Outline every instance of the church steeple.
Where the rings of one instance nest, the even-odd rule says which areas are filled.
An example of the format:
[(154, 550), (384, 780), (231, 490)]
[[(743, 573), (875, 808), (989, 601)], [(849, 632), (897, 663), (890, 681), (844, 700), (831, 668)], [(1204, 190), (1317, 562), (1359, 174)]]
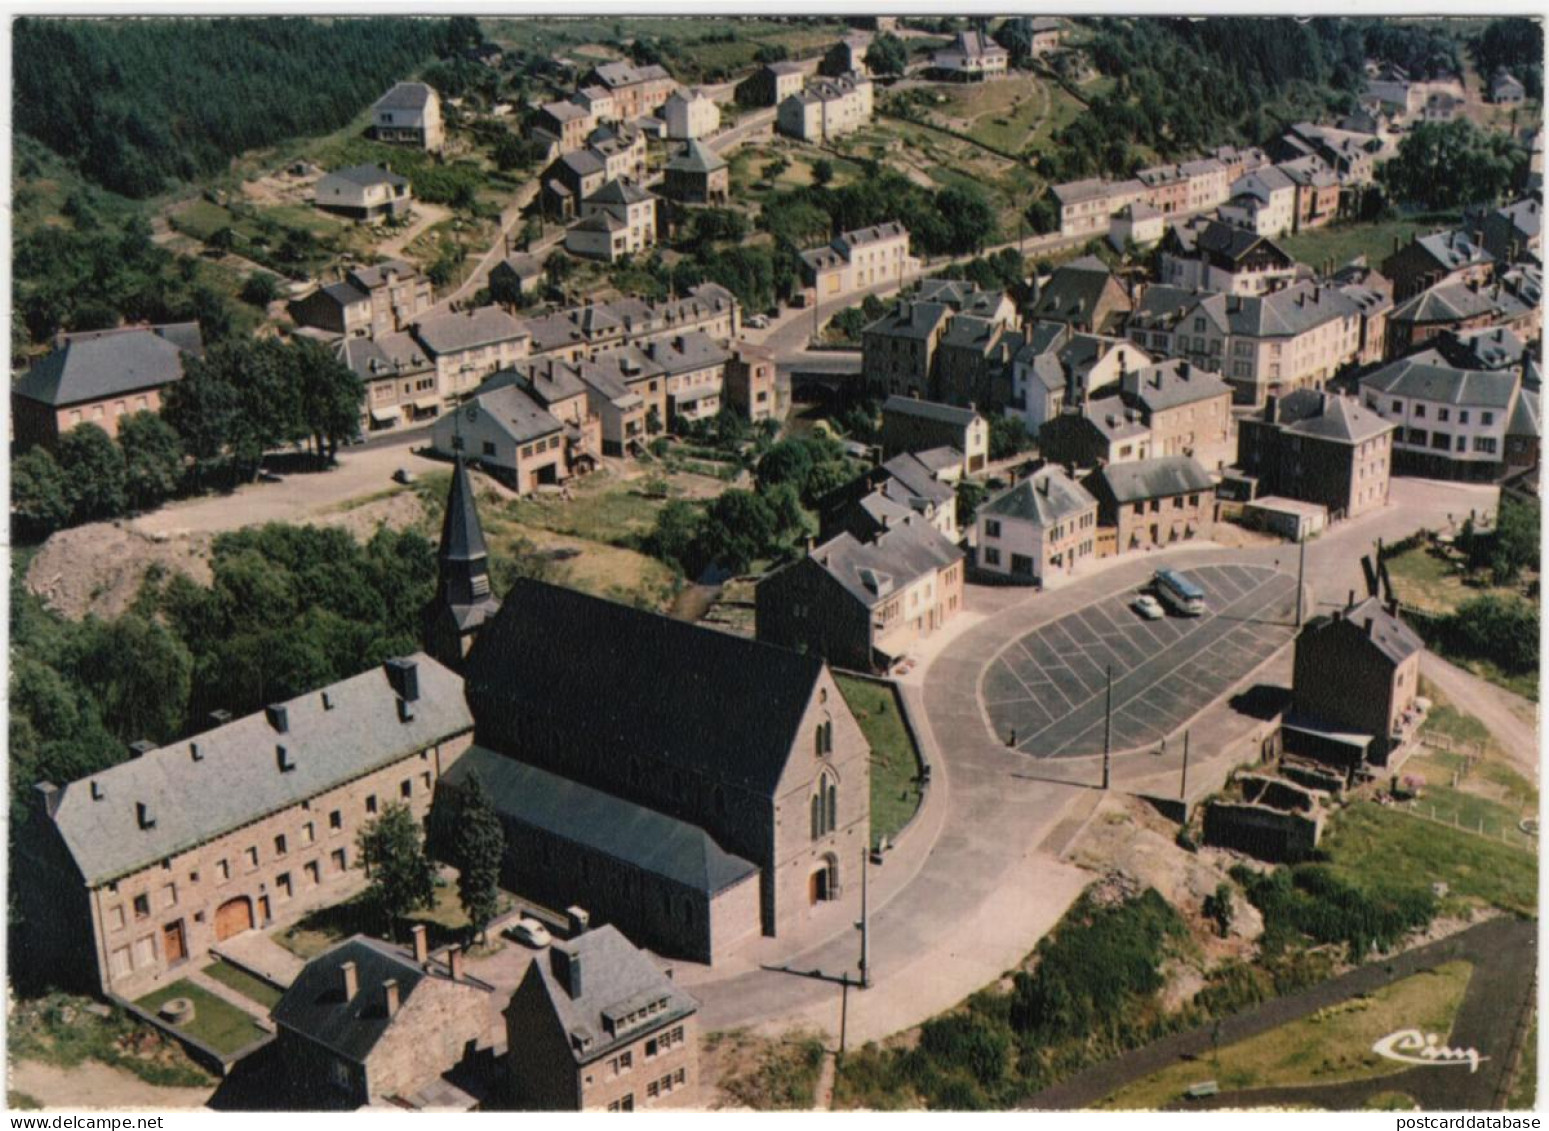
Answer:
[(488, 552), (477, 513), (471, 482), (463, 458), (456, 456), (437, 555), (438, 570), (436, 594), (424, 612), (426, 650), (450, 667), (459, 667), (482, 623), (500, 607), (491, 590), (488, 566)]

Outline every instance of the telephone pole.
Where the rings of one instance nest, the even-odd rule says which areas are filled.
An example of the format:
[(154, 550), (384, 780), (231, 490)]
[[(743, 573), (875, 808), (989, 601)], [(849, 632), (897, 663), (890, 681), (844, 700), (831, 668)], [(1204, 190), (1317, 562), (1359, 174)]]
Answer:
[(1111, 733), (1112, 711), (1112, 668), (1110, 664), (1106, 669), (1106, 686), (1102, 788), (1105, 792), (1110, 789), (1111, 773)]
[(1296, 621), (1295, 625), (1298, 629), (1303, 625), (1304, 609), (1304, 591), (1305, 557), (1306, 542), (1304, 537), (1299, 543), (1298, 571), (1296, 597)]
[(867, 890), (870, 852), (869, 844), (863, 844), (861, 875), (861, 918), (859, 926), (861, 935), (861, 947), (859, 963), (860, 979), (860, 988), (865, 989), (870, 987), (869, 952), (868, 889)]
[(1182, 768), (1180, 784), (1180, 800), (1186, 800), (1186, 794), (1187, 776), (1189, 756), (1189, 740), (1190, 732), (1186, 731), (1184, 737)]

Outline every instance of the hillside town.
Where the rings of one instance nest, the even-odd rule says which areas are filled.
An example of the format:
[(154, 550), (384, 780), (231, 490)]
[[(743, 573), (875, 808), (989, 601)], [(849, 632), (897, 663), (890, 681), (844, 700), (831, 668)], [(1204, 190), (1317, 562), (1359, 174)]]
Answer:
[[(1542, 28), (1537, 20), (1056, 16), (602, 16), (188, 21), (28, 18), (17, 23), (11, 500), (9, 1108), (393, 1111), (916, 1110), (1530, 1110), (1537, 1101), (1538, 730), (1543, 214)], [(244, 68), (277, 52), (300, 85), (252, 129), (225, 79), (195, 115), (179, 64), (220, 45)], [(114, 81), (37, 97), (67, 54)], [(1406, 1030), (1473, 1054), (1467, 1073), (1401, 1043)], [(1243, 90), (1201, 100), (1199, 76)]]

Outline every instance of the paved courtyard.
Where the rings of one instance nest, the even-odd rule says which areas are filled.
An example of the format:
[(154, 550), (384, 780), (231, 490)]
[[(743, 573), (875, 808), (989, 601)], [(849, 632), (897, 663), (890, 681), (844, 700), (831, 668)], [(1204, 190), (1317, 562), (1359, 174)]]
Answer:
[(1183, 572), (1206, 591), (1208, 612), (1196, 619), (1174, 615), (1148, 622), (1131, 608), (1135, 589), (1107, 596), (1012, 641), (986, 666), (980, 690), (992, 731), (1024, 753), (1040, 758), (1082, 757), (1103, 751), (1106, 671), (1113, 673), (1112, 750), (1119, 751), (1155, 744), (1206, 707), (1285, 644), (1292, 635), (1295, 610), (1295, 577), (1266, 567), (1230, 564), (1197, 567)]

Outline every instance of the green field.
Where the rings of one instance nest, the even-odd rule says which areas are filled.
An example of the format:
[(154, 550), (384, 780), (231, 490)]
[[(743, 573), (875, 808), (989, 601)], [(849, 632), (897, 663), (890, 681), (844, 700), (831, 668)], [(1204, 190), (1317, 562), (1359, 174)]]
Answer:
[(1208, 1058), (1176, 1064), (1119, 1090), (1096, 1106), (1110, 1110), (1157, 1109), (1180, 1098), (1191, 1085), (1214, 1078), (1225, 1091), (1379, 1078), (1408, 1070), (1409, 1066), (1372, 1053), (1372, 1043), (1398, 1028), (1415, 1028), (1441, 1034), (1448, 1034), (1474, 968), (1467, 961), (1447, 963), (1225, 1048)]
[(256, 1003), (270, 1009), (279, 1001), (283, 991), (245, 971), (224, 961), (216, 961), (205, 967), (202, 973), (227, 986)]
[[(291, 927), (276, 930), (270, 935), (273, 940), (304, 960), (308, 960), (339, 942), (358, 933), (369, 933), (380, 937), (386, 927), (361, 895), (344, 902), (311, 912)], [(445, 882), (437, 886), (435, 900), (430, 907), (411, 912), (406, 918), (409, 923), (426, 923), (429, 945), (434, 948), (448, 942), (461, 940), (469, 922), (459, 903), (455, 883)], [(406, 934), (407, 926), (399, 928)]]
[(193, 1020), (178, 1029), (225, 1056), (236, 1052), (263, 1036), (265, 1032), (248, 1013), (242, 1010), (187, 980), (180, 980), (139, 999), (135, 1004), (154, 1015), (168, 1000), (185, 997), (193, 1003), (195, 1014)]
[(871, 748), (871, 837), (874, 847), (884, 837), (893, 839), (918, 810), (923, 796), (919, 782), (920, 760), (901, 717), (899, 701), (893, 688), (850, 676), (836, 675), (836, 681)]
[(1295, 259), (1319, 268), (1329, 259), (1337, 268), (1364, 254), (1369, 266), (1377, 267), (1399, 246), (1406, 244), (1416, 235), (1424, 235), (1456, 222), (1456, 215), (1437, 214), (1419, 218), (1407, 218), (1371, 223), (1335, 223), (1323, 228), (1280, 238), (1274, 241)]

